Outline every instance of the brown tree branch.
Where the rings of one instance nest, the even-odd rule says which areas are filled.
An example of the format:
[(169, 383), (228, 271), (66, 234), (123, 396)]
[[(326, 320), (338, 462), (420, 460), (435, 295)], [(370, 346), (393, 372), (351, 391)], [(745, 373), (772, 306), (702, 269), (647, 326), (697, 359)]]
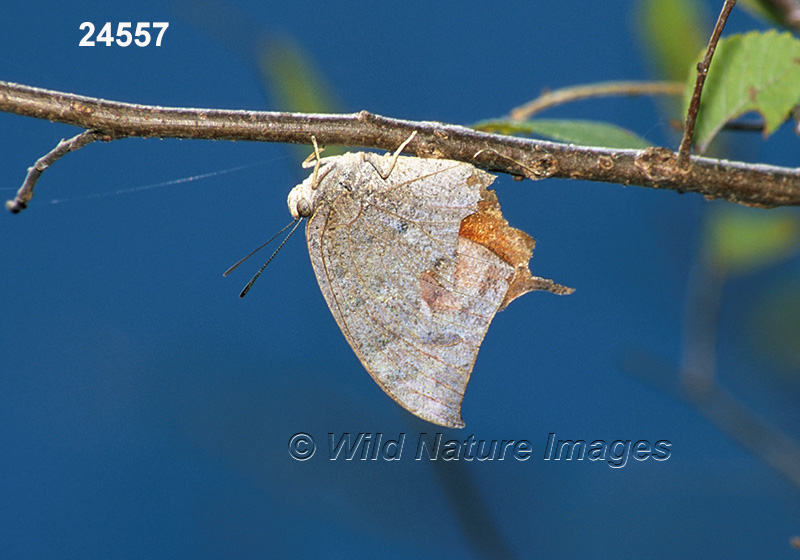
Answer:
[(393, 151), (416, 130), (417, 134), (404, 151), (422, 157), (435, 157), (467, 162), (486, 169), (534, 179), (553, 177), (597, 181), (698, 193), (710, 199), (722, 199), (750, 206), (769, 207), (800, 204), (800, 170), (771, 166), (693, 157), (690, 168), (678, 169), (675, 152), (665, 148), (650, 148), (643, 150), (618, 150), (579, 146), (479, 132), (465, 127), (425, 121), (416, 122), (383, 117), (366, 112), (341, 115), (169, 108), (114, 102), (0, 81), (0, 111), (65, 123), (80, 127), (106, 140), (134, 137), (146, 137), (260, 141), (309, 144), (313, 135), (322, 144), (368, 147)]
[(682, 139), (678, 153), (677, 164), (679, 168), (686, 168), (691, 164), (690, 153), (696, 121), (699, 110), (702, 91), (713, 56), (720, 37), (731, 11), (735, 5), (736, 0), (725, 0), (724, 4), (713, 31), (703, 60), (697, 64), (697, 76), (691, 100), (687, 112)]

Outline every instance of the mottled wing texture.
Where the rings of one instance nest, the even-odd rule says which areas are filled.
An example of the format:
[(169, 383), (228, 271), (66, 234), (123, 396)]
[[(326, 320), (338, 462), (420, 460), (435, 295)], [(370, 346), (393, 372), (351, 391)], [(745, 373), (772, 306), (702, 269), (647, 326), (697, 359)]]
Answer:
[(483, 245), (458, 235), (462, 219), (477, 212), (481, 194), (495, 177), (468, 164), (453, 161), (400, 157), (387, 180), (381, 179), (374, 166), (386, 171), (390, 159), (376, 154), (352, 153), (326, 159), (314, 213), (306, 225), (310, 256), (320, 288), (340, 328), (369, 373), (388, 394), (408, 410), (426, 420), (445, 426), (463, 427), (460, 406), (481, 343), (489, 325), (505, 297), (515, 269)]

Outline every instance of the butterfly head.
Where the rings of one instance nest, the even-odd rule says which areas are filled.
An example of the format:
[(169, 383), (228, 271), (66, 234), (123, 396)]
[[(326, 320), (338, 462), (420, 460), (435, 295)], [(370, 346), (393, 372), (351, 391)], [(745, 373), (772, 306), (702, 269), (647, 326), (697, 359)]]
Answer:
[(290, 212), (294, 219), (298, 219), (310, 217), (313, 213), (314, 209), (314, 201), (316, 193), (312, 186), (311, 178), (309, 177), (302, 183), (293, 188), (289, 193), (287, 201)]

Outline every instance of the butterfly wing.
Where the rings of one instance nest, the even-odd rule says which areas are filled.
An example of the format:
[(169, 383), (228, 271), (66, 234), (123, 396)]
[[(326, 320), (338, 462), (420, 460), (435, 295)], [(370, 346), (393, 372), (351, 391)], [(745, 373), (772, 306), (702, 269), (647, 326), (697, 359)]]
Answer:
[(341, 330), (371, 376), (398, 403), (421, 418), (444, 426), (463, 427), (459, 409), (481, 342), (508, 289), (514, 268), (481, 245), (458, 235), (462, 219), (477, 212), (482, 190), (494, 180), (493, 176), (466, 164), (452, 161), (400, 157), (387, 180), (381, 179), (374, 166), (387, 167), (387, 159), (371, 154), (359, 154), (360, 160), (333, 161), (318, 189), (323, 189), (307, 228), (309, 252), (320, 288)]

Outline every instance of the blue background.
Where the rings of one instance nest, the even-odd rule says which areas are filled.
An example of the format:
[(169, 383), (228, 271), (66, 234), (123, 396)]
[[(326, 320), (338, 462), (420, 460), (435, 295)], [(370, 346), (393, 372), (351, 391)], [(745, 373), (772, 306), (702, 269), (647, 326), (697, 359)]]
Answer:
[[(506, 219), (538, 239), (532, 270), (578, 289), (571, 297), (529, 294), (497, 316), (481, 349), (464, 404), (465, 430), (445, 430), (418, 420), (393, 403), (368, 376), (336, 327), (316, 284), (301, 234), (291, 240), (244, 301), (237, 293), (262, 258), (224, 279), (220, 273), (290, 220), (285, 196), (304, 176), (295, 152), (279, 144), (133, 139), (89, 146), (62, 159), (44, 175), (28, 211), (0, 217), (0, 545), (3, 558), (166, 558), (365, 557), (408, 558), (659, 557), (798, 558), (788, 539), (800, 532), (800, 490), (711, 425), (698, 411), (631, 375), (659, 368), (678, 371), (688, 272), (697, 254), (703, 218), (714, 205), (697, 196), (580, 181), (515, 182), (503, 175), (495, 182)], [(259, 110), (276, 108), (246, 47), (257, 33), (293, 39), (313, 59), (346, 111), (368, 110), (390, 116), (465, 124), (504, 114), (548, 88), (614, 79), (647, 79), (655, 76), (636, 38), (633, 1), (496, 3), (238, 2), (227, 6), (231, 21), (214, 16), (229, 42), (215, 38), (198, 23), (203, 4), (142, 1), (137, 4), (35, 1), (4, 10), (0, 25), (0, 79), (120, 101), (165, 105)], [(798, 377), (778, 369), (749, 343), (745, 326), (759, 304), (760, 288), (798, 275), (798, 260), (725, 287), (720, 335), (720, 377), (729, 389), (772, 424), (799, 438)], [(0, 190), (9, 199), (34, 161), (76, 128), (0, 113)], [(541, 459), (550, 432), (563, 439), (671, 441), (672, 456), (664, 462), (630, 460), (621, 470), (602, 462), (548, 462)], [(447, 438), (528, 439), (535, 448), (529, 461), (450, 463), (411, 460), (420, 432)], [(574, 104), (547, 114), (607, 120), (635, 130), (658, 144), (676, 145), (652, 99), (613, 99)], [(161, 48), (78, 47), (83, 21), (169, 21)], [(407, 433), (407, 446), (400, 462), (327, 460), (327, 433)], [(798, 140), (785, 128), (765, 144), (756, 135), (733, 157), (797, 166)], [(289, 437), (302, 430), (317, 438), (317, 454), (306, 462), (294, 461), (287, 452)], [(105, 194), (244, 165), (252, 167), (202, 180), (111, 196)], [(760, 25), (738, 10), (729, 24), (732, 32)]]

